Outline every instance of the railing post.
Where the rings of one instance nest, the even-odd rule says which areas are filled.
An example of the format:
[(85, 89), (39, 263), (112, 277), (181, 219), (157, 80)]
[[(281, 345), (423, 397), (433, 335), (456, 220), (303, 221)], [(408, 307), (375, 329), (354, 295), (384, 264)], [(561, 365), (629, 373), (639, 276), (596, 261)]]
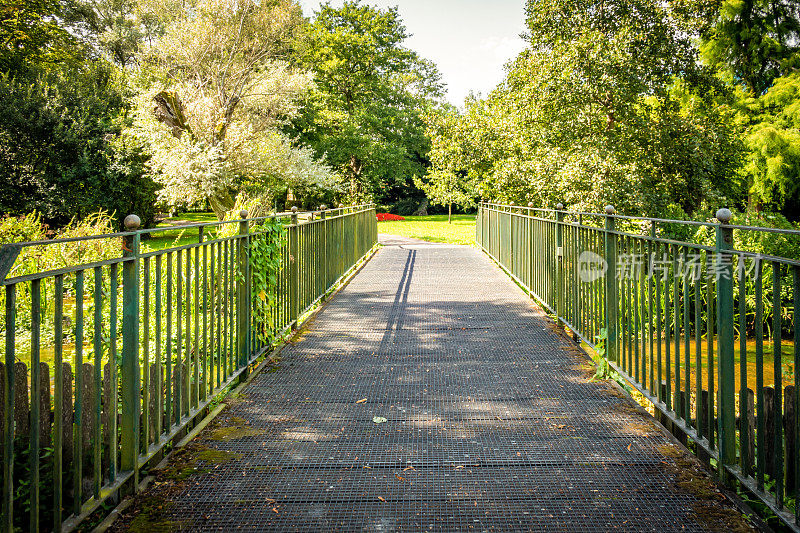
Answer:
[(715, 215), (719, 223), (716, 230), (715, 272), (717, 285), (716, 309), (718, 342), (718, 376), (719, 381), (718, 392), (720, 468), (720, 476), (723, 481), (729, 484), (732, 480), (725, 470), (725, 465), (734, 465), (736, 461), (735, 418), (735, 388), (733, 293), (732, 255), (729, 251), (732, 247), (733, 229), (728, 225), (733, 215), (728, 209), (719, 209)]
[(513, 228), (513, 224), (514, 216), (513, 218), (514, 201), (509, 202), (508, 212), (509, 216), (508, 218), (509, 224), (508, 254), (508, 260), (506, 266), (512, 274), (516, 275), (514, 267), (514, 258), (513, 249), (514, 251), (513, 239), (514, 233)]
[[(140, 409), (139, 326), (139, 257), (140, 235), (136, 233), (124, 236), (123, 257), (130, 259), (123, 262), (122, 269), (123, 296), (122, 325), (122, 344), (121, 379), (122, 401), (121, 435), (121, 470), (134, 472), (133, 485), (135, 492), (138, 486), (139, 429)], [(124, 221), (126, 231), (134, 231), (139, 229), (141, 222), (137, 215), (128, 215)]]
[(563, 320), (564, 312), (564, 295), (565, 289), (564, 284), (563, 261), (564, 256), (563, 243), (563, 233), (564, 207), (562, 203), (556, 204), (556, 258), (557, 264), (556, 281), (557, 285), (556, 296), (556, 308), (557, 320), (562, 323), (566, 321)]
[(618, 292), (617, 267), (617, 241), (615, 232), (615, 208), (609, 204), (605, 209), (606, 217), (605, 221), (604, 252), (606, 264), (605, 281), (605, 323), (607, 336), (606, 341), (606, 359), (618, 363), (617, 329), (618, 325), (618, 304), (617, 300)]
[(328, 241), (326, 215), (327, 206), (323, 203), (320, 207), (320, 218), (322, 221), (322, 246), (323, 250), (322, 255), (322, 259), (324, 267), (324, 279), (323, 296), (330, 286), (330, 268), (328, 262)]
[(527, 287), (529, 296), (533, 298), (534, 260), (534, 245), (535, 247), (533, 232), (533, 214), (532, 209), (534, 205), (533, 201), (528, 203), (527, 236), (528, 243), (527, 246), (528, 251), (527, 264), (528, 269), (527, 276)]
[[(237, 278), (237, 341), (238, 367), (241, 368), (247, 365), (249, 353), (249, 289), (250, 274), (249, 269), (249, 246), (248, 242), (249, 234), (248, 212), (242, 209), (240, 216), (238, 248), (238, 266), (239, 274)], [(246, 372), (241, 376), (246, 377)]]
[(292, 319), (292, 330), (296, 330), (299, 319), (299, 242), (299, 229), (298, 224), (297, 205), (291, 208), (290, 245), (290, 259), (291, 265), (290, 286)]

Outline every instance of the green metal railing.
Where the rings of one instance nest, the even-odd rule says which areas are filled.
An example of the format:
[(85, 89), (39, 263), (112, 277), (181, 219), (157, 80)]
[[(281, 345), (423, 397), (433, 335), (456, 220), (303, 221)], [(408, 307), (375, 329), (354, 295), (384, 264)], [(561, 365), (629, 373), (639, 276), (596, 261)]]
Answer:
[[(377, 244), (377, 226), (374, 206), (363, 205), (306, 213), (284, 213), (262, 218), (247, 218), (246, 211), (238, 221), (180, 226), (182, 231), (197, 234), (196, 242), (148, 252), (142, 240), (176, 228), (139, 230), (137, 216), (126, 218), (128, 231), (111, 235), (3, 245), (0, 251), (0, 305), (4, 310), (2, 328), (4, 364), (0, 365), (0, 418), (2, 422), (2, 530), (69, 531), (112, 495), (137, 488), (139, 471), (160, 457), (165, 447), (203, 415), (216, 396), (234, 383), (320, 300), (354, 269)], [(12, 269), (20, 253), (42, 247), (91, 246), (108, 239), (120, 243), (122, 257), (17, 276)], [(251, 245), (268, 234), (259, 231), (265, 220), (282, 221), (278, 243), (280, 268), (274, 272), (275, 302), (265, 314), (252, 295)]]
[[(731, 225), (731, 212), (724, 208), (717, 213), (718, 223), (618, 216), (610, 205), (604, 213), (581, 213), (519, 206), (482, 203), (477, 214), (476, 243), (566, 327), (607, 360), (609, 365), (653, 404), (664, 423), (684, 436), (700, 457), (715, 465), (722, 480), (732, 486), (738, 483), (760, 499), (788, 526), (798, 530), (800, 483), (800, 418), (795, 414), (800, 401), (800, 320), (800, 260), (733, 249), (734, 233), (780, 236), (798, 243), (799, 231)], [(672, 235), (685, 235), (687, 227), (703, 238), (689, 243)]]

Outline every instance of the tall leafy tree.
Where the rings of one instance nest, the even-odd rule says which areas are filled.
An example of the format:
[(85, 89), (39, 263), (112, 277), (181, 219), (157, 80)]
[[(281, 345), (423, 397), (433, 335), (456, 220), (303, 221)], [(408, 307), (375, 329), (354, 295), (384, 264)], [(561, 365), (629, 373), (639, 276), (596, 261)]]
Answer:
[(800, 218), (800, 72), (775, 80), (765, 94), (758, 98), (746, 98), (742, 100), (746, 108), (744, 112), (748, 127), (743, 138), (747, 149), (746, 163), (742, 170), (748, 189), (748, 204), (753, 211), (781, 211), (788, 217), (795, 219)]
[(112, 66), (101, 60), (78, 69), (66, 69), (40, 73), (34, 79), (20, 79), (0, 74), (0, 212), (13, 215), (23, 215), (35, 210), (51, 225), (60, 226), (102, 209), (115, 214), (120, 224), (127, 214), (137, 213), (146, 225), (154, 222), (156, 185), (144, 173), (148, 156), (141, 144), (123, 133), (126, 125), (127, 99), (129, 95), (119, 83)]
[(716, 106), (713, 96), (726, 92), (713, 77), (711, 71), (698, 65), (696, 50), (664, 4), (655, 0), (532, 0), (526, 5), (530, 47), (509, 65), (505, 81), (483, 102), (471, 102), (463, 116), (464, 129), (479, 132), (460, 145), (466, 153), (479, 155), (465, 158), (465, 168), (476, 180), (479, 194), (486, 198), (550, 206), (556, 203), (595, 209), (612, 202), (621, 211), (656, 214), (675, 209), (691, 213), (704, 206), (702, 202), (735, 192), (737, 184), (728, 179), (738, 165), (736, 140), (731, 134), (732, 112)]
[(340, 9), (325, 3), (315, 16), (298, 47), (298, 57), (301, 64), (313, 73), (316, 88), (309, 95), (304, 109), (289, 130), (298, 142), (309, 145), (343, 176), (346, 195), (353, 200), (377, 199), (390, 200), (413, 189), (412, 176), (424, 174), (427, 163), (428, 141), (421, 116), (441, 95), (440, 76), (433, 65), (402, 45), (408, 35), (395, 7), (385, 11), (347, 0)]
[(154, 152), (150, 164), (154, 178), (163, 185), (161, 197), (172, 205), (196, 204), (207, 200), (220, 220), (234, 205), (236, 194), (251, 185), (262, 193), (276, 182), (327, 186), (332, 174), (314, 159), (310, 151), (294, 147), (278, 130), (285, 116), (293, 116), (297, 109), (297, 96), (309, 86), (307, 74), (292, 67), (287, 60), (303, 21), (299, 6), (291, 0), (243, 0), (235, 3), (225, 0), (164, 2), (163, 34), (142, 58), (145, 70), (151, 77), (149, 90), (144, 92), (139, 100), (138, 131)]
[(696, 7), (697, 18), (706, 20), (701, 32), (702, 42), (701, 48), (704, 59), (722, 72), (735, 84), (743, 86), (753, 96), (761, 95), (770, 87), (774, 79), (785, 76), (793, 70), (800, 68), (800, 5), (794, 0), (721, 0), (717, 11)]

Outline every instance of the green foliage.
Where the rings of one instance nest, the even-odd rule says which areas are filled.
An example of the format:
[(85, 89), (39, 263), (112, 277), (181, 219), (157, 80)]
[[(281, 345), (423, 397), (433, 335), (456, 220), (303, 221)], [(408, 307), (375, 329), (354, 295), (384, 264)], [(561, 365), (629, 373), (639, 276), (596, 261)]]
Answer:
[(701, 49), (704, 60), (722, 72), (729, 81), (742, 86), (753, 96), (759, 96), (772, 85), (774, 79), (786, 75), (793, 69), (800, 67), (800, 6), (792, 0), (722, 0), (717, 10), (702, 9), (702, 1), (698, 6), (708, 22), (701, 30)]
[(463, 167), (464, 160), (459, 149), (462, 145), (463, 133), (459, 127), (459, 116), (455, 108), (445, 108), (427, 114), (425, 118), (428, 126), (427, 133), (431, 138), (432, 144), (430, 154), (431, 166), (424, 180), (416, 177), (414, 181), (416, 186), (425, 192), (432, 204), (447, 205), (449, 211), (453, 203), (466, 209), (475, 205), (476, 195), (475, 185), (468, 175), (468, 171)]
[(81, 52), (73, 36), (58, 23), (58, 17), (63, 15), (63, 4), (56, 0), (5, 0), (0, 6), (0, 71), (13, 77), (26, 74), (30, 69), (43, 66), (50, 67), (69, 61), (77, 60)]
[(427, 162), (428, 142), (420, 112), (432, 107), (441, 93), (439, 75), (434, 66), (402, 45), (408, 35), (394, 7), (385, 11), (347, 0), (340, 9), (323, 4), (298, 44), (297, 61), (313, 74), (316, 88), (309, 92), (304, 107), (286, 131), (301, 144), (311, 146), (316, 154), (343, 176), (346, 199), (356, 202), (374, 200), (387, 203), (409, 194), (421, 196), (414, 188), (411, 177), (424, 175)]
[(154, 221), (155, 184), (143, 174), (147, 157), (139, 144), (121, 134), (125, 123), (126, 93), (120, 86), (111, 66), (100, 61), (82, 68), (42, 73), (32, 80), (0, 74), (0, 180), (4, 185), (0, 190), (0, 211), (13, 215), (21, 215), (36, 210), (48, 224), (62, 226), (74, 218), (81, 218), (101, 209), (114, 213), (120, 223), (126, 215), (136, 212), (147, 226)]
[[(689, 214), (730, 192), (730, 175), (738, 166), (737, 140), (731, 133), (732, 112), (716, 105), (714, 97), (725, 93), (709, 71), (698, 66), (696, 54), (688, 38), (679, 32), (670, 12), (656, 0), (571, 1), (541, 0), (528, 2), (529, 48), (509, 65), (506, 80), (484, 101), (468, 101), (461, 119), (440, 133), (432, 127), (433, 145), (447, 154), (435, 170), (454, 173), (483, 198), (548, 207), (561, 202), (573, 208), (599, 209), (612, 202), (619, 212), (657, 215), (664, 205), (676, 204)], [(443, 139), (450, 131), (454, 140)]]
[(277, 289), (278, 277), (282, 264), (281, 250), (285, 242), (285, 230), (282, 222), (274, 218), (267, 218), (254, 225), (250, 229), (252, 235), (249, 246), (250, 255), (251, 289), (251, 300), (253, 304), (253, 324), (260, 325), (256, 333), (262, 342), (269, 343), (274, 339), (275, 329), (269, 321), (277, 304)]
[(800, 205), (800, 132), (800, 73), (794, 73), (782, 78), (775, 79), (773, 85), (759, 98), (742, 97), (740, 120), (747, 124), (744, 134), (744, 140), (747, 151), (746, 162), (742, 170), (743, 179), (747, 186), (749, 199), (748, 206), (755, 211), (768, 210), (780, 210), (796, 219)]
[(608, 337), (606, 328), (602, 328), (596, 337), (595, 344), (595, 349), (596, 357), (592, 357), (597, 366), (597, 370), (592, 379), (595, 380), (604, 380), (610, 378), (610, 366), (606, 358), (606, 344)]

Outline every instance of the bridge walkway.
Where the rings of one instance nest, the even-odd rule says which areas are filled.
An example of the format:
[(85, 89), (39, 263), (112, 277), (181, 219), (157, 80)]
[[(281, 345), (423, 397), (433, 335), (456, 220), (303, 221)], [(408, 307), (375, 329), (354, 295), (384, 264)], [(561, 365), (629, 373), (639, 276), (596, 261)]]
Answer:
[(684, 531), (733, 530), (746, 525), (692, 460), (614, 385), (590, 380), (594, 372), (583, 354), (505, 274), (478, 250), (467, 247), (428, 244), (392, 238), (281, 353), (277, 367), (261, 372), (219, 418), (172, 461), (117, 527), (201, 531), (453, 531)]

